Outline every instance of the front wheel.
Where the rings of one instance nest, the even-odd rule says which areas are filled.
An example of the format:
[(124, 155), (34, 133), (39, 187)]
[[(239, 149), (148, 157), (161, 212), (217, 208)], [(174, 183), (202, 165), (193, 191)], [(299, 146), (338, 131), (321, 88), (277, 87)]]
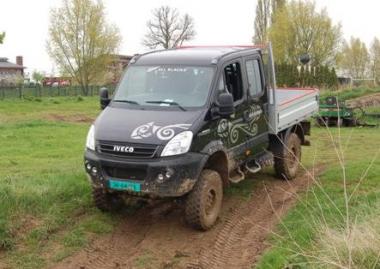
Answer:
[(211, 228), (215, 223), (218, 216), (220, 212), (222, 203), (223, 195), (223, 185), (222, 180), (218, 172), (208, 169), (204, 169), (201, 173), (200, 177), (194, 187), (190, 194), (188, 195), (185, 208), (185, 213), (187, 222), (195, 228), (202, 230), (207, 230)]
[(278, 176), (283, 179), (289, 180), (295, 178), (300, 164), (301, 156), (301, 141), (297, 134), (291, 132), (284, 141), (277, 139), (276, 144), (274, 147), (274, 161), (275, 161), (274, 165), (275, 171)]

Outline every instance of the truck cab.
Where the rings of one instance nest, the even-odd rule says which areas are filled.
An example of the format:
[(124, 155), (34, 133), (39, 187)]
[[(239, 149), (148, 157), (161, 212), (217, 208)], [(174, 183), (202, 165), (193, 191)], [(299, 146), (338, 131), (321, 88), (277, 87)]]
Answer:
[(289, 180), (296, 176), (301, 156), (301, 145), (308, 145), (306, 136), (310, 134), (310, 125), (307, 120), (318, 108), (318, 91), (314, 89), (276, 89), (272, 54), (270, 48), (233, 46), (229, 47), (185, 47), (148, 53), (134, 57), (120, 81), (113, 97), (109, 98), (107, 90), (101, 91), (101, 105), (103, 110), (91, 127), (87, 136), (84, 165), (93, 189), (93, 197), (97, 208), (106, 211), (121, 207), (126, 196), (154, 199), (167, 198), (180, 198), (185, 200), (185, 216), (189, 224), (198, 229), (207, 230), (213, 226), (221, 209), (224, 188), (245, 179), (248, 173), (257, 173), (263, 166), (274, 165), (277, 176)]

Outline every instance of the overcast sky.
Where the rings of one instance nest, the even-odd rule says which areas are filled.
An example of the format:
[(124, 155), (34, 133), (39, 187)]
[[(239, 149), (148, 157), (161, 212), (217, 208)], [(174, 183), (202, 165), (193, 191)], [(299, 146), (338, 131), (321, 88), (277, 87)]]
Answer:
[[(150, 18), (152, 9), (165, 4), (179, 9), (180, 13), (188, 13), (194, 18), (197, 35), (195, 39), (188, 44), (212, 45), (223, 44), (249, 44), (252, 38), (254, 17), (257, 0), (216, 0), (212, 1), (200, 0), (134, 0), (130, 1), (112, 0), (104, 0), (108, 20), (119, 27), (123, 38), (120, 54), (131, 54), (140, 53), (147, 50), (140, 44), (146, 30), (146, 21)], [(14, 62), (16, 55), (22, 55), (24, 59), (24, 64), (27, 68), (26, 72), (30, 73), (35, 69), (51, 73), (54, 69), (53, 64), (46, 52), (46, 42), (50, 8), (60, 5), (61, 0), (0, 0), (0, 32), (5, 31), (6, 35), (4, 44), (0, 46), (0, 57), (6, 57)], [(345, 38), (352, 36), (359, 37), (369, 45), (375, 36), (380, 37), (380, 0), (315, 0), (319, 8), (325, 7), (335, 23), (341, 23)]]

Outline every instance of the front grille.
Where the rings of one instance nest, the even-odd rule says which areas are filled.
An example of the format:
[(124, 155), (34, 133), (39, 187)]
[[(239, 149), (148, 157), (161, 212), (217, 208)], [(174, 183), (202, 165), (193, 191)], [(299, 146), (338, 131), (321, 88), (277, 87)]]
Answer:
[[(99, 141), (98, 145), (98, 149), (101, 153), (114, 156), (122, 157), (143, 158), (153, 158), (158, 148), (158, 146), (157, 145), (145, 144), (137, 144), (121, 142), (101, 141)], [(128, 152), (114, 151), (114, 146), (122, 146), (133, 147), (133, 152)]]
[(146, 170), (144, 169), (140, 169), (132, 168), (128, 169), (119, 167), (112, 167), (104, 166), (103, 169), (108, 176), (110, 177), (122, 179), (136, 180), (141, 181), (145, 179), (146, 175)]

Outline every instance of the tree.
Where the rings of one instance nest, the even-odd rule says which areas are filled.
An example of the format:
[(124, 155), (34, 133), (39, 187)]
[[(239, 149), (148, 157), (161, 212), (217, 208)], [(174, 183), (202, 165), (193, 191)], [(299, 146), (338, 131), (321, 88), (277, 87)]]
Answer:
[(5, 32), (1, 33), (0, 34), (0, 44), (4, 44), (3, 43), (5, 36)]
[(284, 6), (286, 1), (284, 0), (258, 0), (256, 8), (256, 15), (254, 25), (255, 34), (253, 38), (253, 43), (264, 43), (268, 41), (268, 29), (274, 21), (274, 16), (275, 12)]
[(351, 38), (349, 43), (345, 42), (340, 56), (339, 66), (353, 78), (365, 78), (367, 71), (369, 59), (369, 54), (367, 49), (365, 43), (358, 38), (351, 37)]
[(271, 7), (271, 5), (270, 0), (258, 0), (258, 2), (256, 8), (256, 15), (254, 24), (255, 34), (253, 39), (254, 43), (263, 43), (267, 42), (267, 32), (270, 25)]
[(32, 78), (36, 83), (37, 85), (41, 85), (43, 78), (44, 80), (45, 74), (43, 72), (39, 72), (36, 70), (34, 70), (32, 74)]
[(371, 65), (372, 77), (375, 78), (376, 82), (376, 83), (380, 83), (380, 41), (378, 38), (374, 38), (370, 49)]
[(194, 23), (193, 18), (186, 14), (181, 17), (177, 9), (173, 9), (168, 6), (161, 6), (161, 7), (154, 9), (152, 13), (153, 18), (147, 22), (147, 26), (148, 30), (143, 41), (143, 45), (149, 48), (154, 49), (158, 47), (161, 47), (165, 49), (174, 48), (182, 45), (186, 41), (192, 40), (195, 37), (196, 33), (194, 29)]
[(93, 2), (93, 0), (63, 0), (63, 6), (51, 10), (49, 31), (48, 52), (59, 68), (61, 72), (70, 75), (80, 86), (84, 95), (88, 94), (90, 85), (99, 81), (104, 75), (113, 59), (113, 55), (117, 52), (121, 39), (118, 28), (115, 26), (107, 23), (104, 10), (104, 6), (101, 1)]
[(293, 0), (276, 11), (274, 15), (273, 23), (269, 30), (269, 38), (272, 42), (276, 59), (287, 62), (297, 63), (300, 55), (306, 53), (311, 54), (314, 65), (327, 64), (334, 64), (341, 44), (341, 29), (340, 25), (333, 25), (331, 18), (328, 15), (326, 9), (317, 12), (315, 2), (307, 1)]
[(271, 18), (273, 23), (274, 18), (274, 14), (279, 10), (285, 6), (286, 2), (286, 0), (272, 0), (272, 11)]

